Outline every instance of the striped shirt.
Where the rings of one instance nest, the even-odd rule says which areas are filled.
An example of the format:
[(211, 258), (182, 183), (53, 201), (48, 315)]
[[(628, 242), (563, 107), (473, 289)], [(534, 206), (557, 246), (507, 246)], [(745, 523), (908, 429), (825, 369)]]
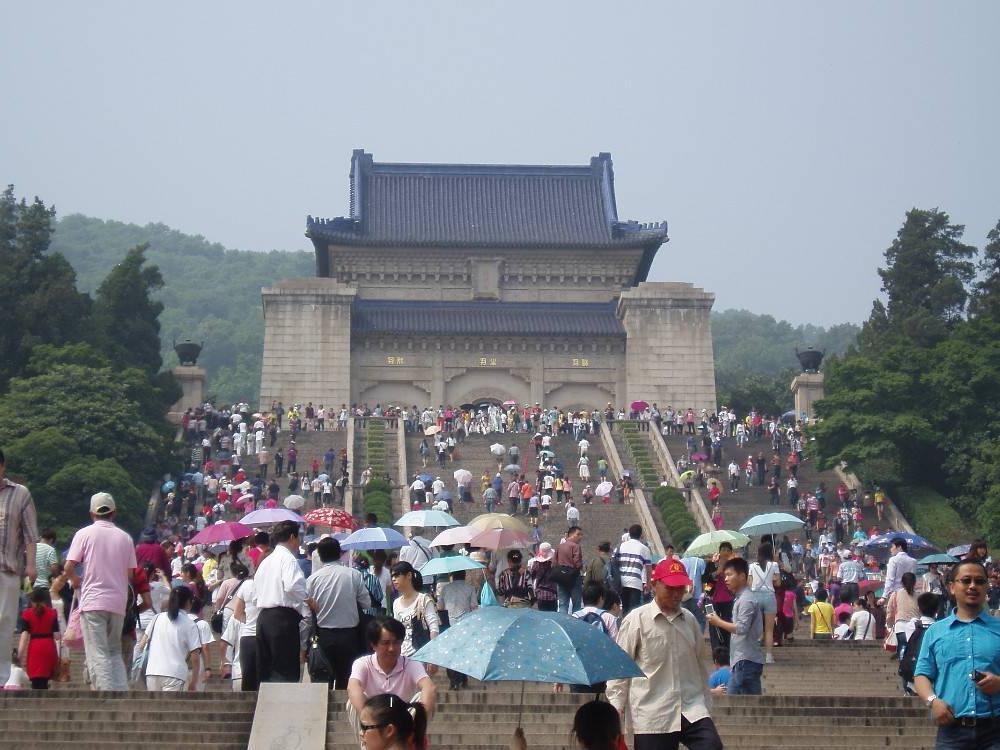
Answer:
[(651, 553), (648, 547), (637, 539), (630, 538), (621, 544), (615, 554), (621, 573), (622, 585), (629, 588), (641, 590), (646, 580), (646, 569), (651, 563)]
[(25, 570), (27, 546), (38, 542), (38, 533), (35, 507), (30, 493), (26, 487), (4, 478), (0, 481), (0, 572), (22, 576)]

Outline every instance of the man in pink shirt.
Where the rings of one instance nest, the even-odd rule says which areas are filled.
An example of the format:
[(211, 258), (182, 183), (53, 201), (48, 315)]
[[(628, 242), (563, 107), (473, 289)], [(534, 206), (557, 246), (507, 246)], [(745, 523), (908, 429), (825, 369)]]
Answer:
[[(81, 612), (81, 625), (92, 690), (128, 691), (128, 679), (121, 652), (121, 639), (129, 585), (137, 564), (131, 537), (113, 524), (116, 506), (110, 493), (100, 492), (91, 497), (90, 515), (94, 523), (74, 534), (66, 560), (65, 571), (77, 595)], [(83, 566), (82, 582), (75, 569), (78, 564)]]

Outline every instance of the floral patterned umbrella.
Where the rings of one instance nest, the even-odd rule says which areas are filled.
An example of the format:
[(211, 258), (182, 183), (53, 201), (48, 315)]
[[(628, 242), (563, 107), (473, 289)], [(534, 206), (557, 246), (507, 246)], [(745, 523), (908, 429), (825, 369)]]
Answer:
[(358, 524), (354, 517), (345, 510), (337, 508), (324, 507), (315, 509), (308, 512), (303, 516), (307, 524), (313, 525), (322, 526), (353, 531), (358, 528)]

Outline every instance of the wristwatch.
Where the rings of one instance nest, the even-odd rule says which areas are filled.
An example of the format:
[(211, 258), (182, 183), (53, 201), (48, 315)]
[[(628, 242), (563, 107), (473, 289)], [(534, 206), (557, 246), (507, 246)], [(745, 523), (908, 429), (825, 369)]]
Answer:
[(931, 694), (926, 700), (926, 704), (929, 708), (935, 700), (939, 699), (938, 698), (935, 694)]

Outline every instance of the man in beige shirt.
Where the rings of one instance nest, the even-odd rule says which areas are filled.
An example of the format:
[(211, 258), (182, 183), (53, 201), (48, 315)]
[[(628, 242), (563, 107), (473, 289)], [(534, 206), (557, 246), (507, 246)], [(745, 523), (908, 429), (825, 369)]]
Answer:
[(622, 622), (617, 638), (618, 645), (633, 658), (646, 677), (627, 680), (610, 680), (607, 685), (607, 696), (635, 734), (635, 750), (676, 750), (681, 742), (690, 750), (722, 750), (723, 745), (709, 712), (710, 701), (706, 668), (707, 648), (694, 615), (680, 605), (691, 581), (682, 563), (669, 557), (657, 564), (652, 575), (653, 601), (631, 611)]

